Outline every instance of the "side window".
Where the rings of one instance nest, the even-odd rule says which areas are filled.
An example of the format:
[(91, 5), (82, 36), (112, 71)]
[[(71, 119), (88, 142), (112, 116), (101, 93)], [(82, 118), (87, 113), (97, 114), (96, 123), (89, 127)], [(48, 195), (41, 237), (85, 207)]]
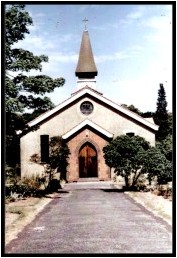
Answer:
[(49, 135), (41, 135), (40, 137), (41, 153), (41, 162), (48, 162), (49, 158)]
[(133, 132), (129, 132), (125, 134), (128, 135), (126, 136), (132, 137), (136, 134)]

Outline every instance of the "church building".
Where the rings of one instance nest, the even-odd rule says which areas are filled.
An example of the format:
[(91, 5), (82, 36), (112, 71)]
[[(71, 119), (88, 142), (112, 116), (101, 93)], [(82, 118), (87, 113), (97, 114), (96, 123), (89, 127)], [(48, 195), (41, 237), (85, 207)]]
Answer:
[[(45, 152), (49, 146), (50, 137), (61, 136), (66, 142), (69, 148), (70, 152), (68, 163), (66, 178), (68, 182), (74, 182), (88, 180), (109, 180), (113, 177), (113, 172), (106, 164), (103, 155), (103, 149), (111, 140), (120, 135), (138, 135), (145, 138), (152, 146), (155, 146), (155, 134), (159, 127), (151, 120), (142, 118), (142, 117), (105, 97), (102, 93), (97, 91), (95, 78), (98, 74), (87, 29), (83, 31), (78, 61), (76, 68), (75, 74), (78, 78), (77, 85), (77, 91), (73, 92), (69, 98), (55, 107), (51, 110), (44, 113), (28, 123), (29, 127), (37, 126), (36, 130), (31, 131), (24, 135), (22, 134), (20, 141), (21, 154), (21, 176), (26, 177), (38, 174), (43, 173), (44, 169), (43, 161)], [(31, 155), (37, 154), (41, 159), (41, 163), (36, 163), (31, 160)]]

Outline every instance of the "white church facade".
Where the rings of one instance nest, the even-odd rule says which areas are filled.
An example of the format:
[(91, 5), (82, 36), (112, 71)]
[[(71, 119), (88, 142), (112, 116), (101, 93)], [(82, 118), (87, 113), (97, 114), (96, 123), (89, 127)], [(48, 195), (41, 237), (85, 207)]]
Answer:
[(31, 156), (36, 154), (41, 158), (41, 142), (46, 143), (46, 149), (50, 138), (56, 136), (62, 136), (69, 148), (70, 152), (68, 163), (66, 178), (68, 182), (73, 182), (85, 179), (94, 178), (100, 180), (110, 180), (112, 176), (111, 170), (105, 163), (103, 155), (103, 149), (111, 140), (120, 135), (127, 134), (143, 136), (153, 147), (155, 144), (155, 134), (159, 127), (154, 124), (152, 120), (145, 119), (131, 111), (105, 97), (104, 95), (96, 90), (96, 83), (95, 76), (97, 76), (97, 69), (95, 64), (89, 37), (88, 31), (85, 30), (82, 37), (78, 62), (75, 75), (78, 77), (78, 87), (76, 92), (72, 93), (69, 98), (51, 110), (46, 112), (28, 123), (29, 127), (37, 126), (37, 129), (21, 136), (20, 142), (21, 154), (21, 177), (27, 177), (36, 174), (43, 173), (44, 169), (43, 163), (35, 163), (31, 161)]

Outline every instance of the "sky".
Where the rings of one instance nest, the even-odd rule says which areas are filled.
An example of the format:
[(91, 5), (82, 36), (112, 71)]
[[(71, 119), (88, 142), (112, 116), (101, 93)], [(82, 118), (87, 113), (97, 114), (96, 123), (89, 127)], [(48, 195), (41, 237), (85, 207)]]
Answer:
[[(67, 81), (63, 87), (55, 89), (54, 92), (46, 95), (51, 98), (52, 102), (57, 105), (71, 96), (71, 94), (77, 90), (77, 78), (75, 75), (75, 71), (77, 64), (81, 40), (85, 24), (82, 19), (88, 18), (87, 27), (98, 72), (96, 79), (96, 89), (106, 97), (115, 102), (122, 104), (133, 105), (143, 112), (156, 110), (156, 105), (158, 94), (159, 84), (163, 83), (166, 92), (167, 110), (172, 112), (172, 6), (169, 4), (128, 4), (121, 5), (116, 3), (111, 5), (99, 4), (76, 5), (70, 4), (62, 4), (58, 3), (53, 5), (49, 4), (36, 4), (32, 3), (25, 8), (29, 13), (33, 20), (33, 25), (29, 26), (30, 34), (26, 34), (26, 38), (13, 46), (20, 47), (33, 52), (36, 55), (46, 54), (49, 57), (49, 63), (43, 63), (43, 68), (41, 73), (56, 78), (63, 77)], [(40, 74), (40, 71), (31, 71), (29, 75), (35, 75)]]

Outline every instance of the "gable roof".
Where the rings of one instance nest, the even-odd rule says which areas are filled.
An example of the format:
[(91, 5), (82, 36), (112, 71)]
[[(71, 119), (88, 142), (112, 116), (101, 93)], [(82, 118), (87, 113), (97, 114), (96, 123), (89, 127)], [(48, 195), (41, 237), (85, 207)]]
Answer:
[(113, 138), (113, 134), (104, 129), (98, 125), (94, 123), (88, 119), (86, 119), (79, 124), (73, 128), (61, 137), (64, 139), (67, 139), (68, 138), (78, 131), (79, 130), (86, 126), (90, 126), (90, 127), (95, 129), (95, 130), (109, 138)]
[(100, 93), (94, 90), (87, 86), (85, 87), (84, 87), (78, 91), (69, 98), (64, 101), (52, 109), (39, 116), (33, 120), (28, 123), (29, 128), (38, 124), (44, 120), (55, 114), (55, 113), (59, 111), (63, 108), (80, 98), (86, 94), (87, 94), (104, 103), (118, 111), (124, 114), (138, 122), (142, 124), (155, 131), (159, 130), (158, 129), (158, 126), (153, 123), (149, 121), (148, 121), (135, 113), (121, 106), (121, 105), (114, 102), (101, 95), (100, 94)]

